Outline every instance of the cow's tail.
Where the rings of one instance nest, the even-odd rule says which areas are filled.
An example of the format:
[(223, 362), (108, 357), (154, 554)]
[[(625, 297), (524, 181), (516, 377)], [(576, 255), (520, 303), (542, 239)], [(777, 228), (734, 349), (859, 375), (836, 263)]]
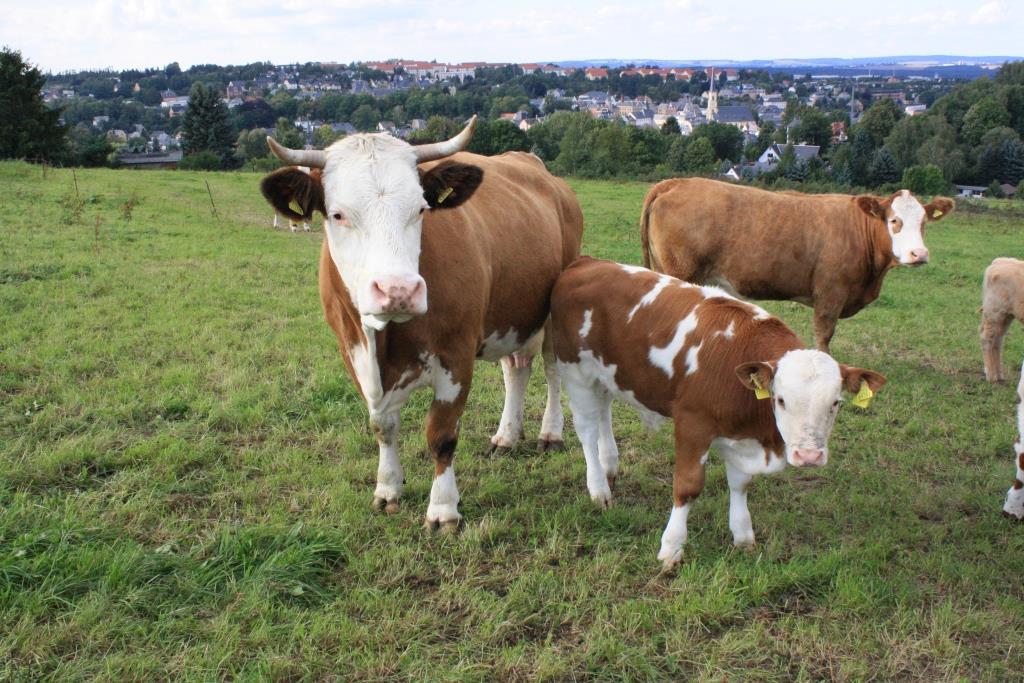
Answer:
[(640, 225), (640, 237), (642, 249), (642, 263), (645, 268), (653, 268), (653, 262), (650, 244), (650, 214), (654, 203), (658, 196), (668, 189), (672, 181), (662, 181), (651, 188), (645, 198), (643, 206)]

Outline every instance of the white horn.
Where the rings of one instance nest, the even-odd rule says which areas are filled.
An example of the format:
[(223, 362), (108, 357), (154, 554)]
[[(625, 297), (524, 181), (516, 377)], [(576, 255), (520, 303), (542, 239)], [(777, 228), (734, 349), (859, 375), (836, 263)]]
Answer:
[(441, 142), (416, 146), (413, 147), (418, 163), (444, 158), (463, 150), (469, 143), (473, 135), (477, 119), (475, 114), (462, 131), (451, 139)]
[(306, 166), (312, 168), (324, 168), (326, 160), (326, 153), (322, 150), (294, 150), (283, 146), (271, 137), (267, 135), (267, 142), (272, 152), (281, 160), (291, 165), (300, 166)]

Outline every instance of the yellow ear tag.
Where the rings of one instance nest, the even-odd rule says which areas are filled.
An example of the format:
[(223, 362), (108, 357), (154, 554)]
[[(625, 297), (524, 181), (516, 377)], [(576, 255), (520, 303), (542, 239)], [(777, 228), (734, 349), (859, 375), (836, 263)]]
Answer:
[(443, 203), (454, 191), (452, 187), (448, 187), (442, 191), (438, 197), (437, 202), (439, 204)]
[(757, 375), (752, 373), (750, 378), (755, 387), (754, 391), (756, 399), (761, 400), (766, 399), (770, 397), (770, 393), (767, 389), (763, 387)]
[(932, 217), (934, 218), (938, 218), (943, 215), (943, 211), (937, 209), (933, 211), (933, 213)]
[(304, 215), (304, 211), (298, 204), (294, 199), (289, 203), (288, 208), (292, 210), (297, 214)]
[(871, 390), (866, 381), (862, 380), (860, 389), (852, 401), (852, 404), (856, 406), (864, 409), (868, 408), (871, 399), (875, 393)]

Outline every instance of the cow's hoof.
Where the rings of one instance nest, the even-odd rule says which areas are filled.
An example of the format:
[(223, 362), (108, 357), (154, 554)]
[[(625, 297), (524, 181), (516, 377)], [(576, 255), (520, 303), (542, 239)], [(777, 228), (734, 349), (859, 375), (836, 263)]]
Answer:
[(659, 552), (657, 559), (662, 562), (662, 567), (660, 571), (662, 575), (673, 573), (676, 569), (681, 561), (682, 553), (682, 549), (672, 551), (665, 551)]
[(446, 521), (425, 519), (423, 526), (428, 533), (435, 533), (439, 532), (446, 535), (453, 535), (457, 533), (461, 525), (461, 519), (444, 520)]
[(614, 489), (617, 480), (618, 474), (614, 475), (608, 475), (606, 477), (609, 489)]
[(511, 446), (500, 445), (492, 443), (486, 452), (486, 457), (509, 456), (513, 451), (513, 447)]
[(396, 498), (397, 499), (388, 500), (383, 497), (374, 495), (372, 506), (373, 510), (378, 513), (383, 512), (387, 514), (392, 514), (398, 512), (400, 508), (400, 500)]
[(563, 439), (550, 437), (541, 437), (538, 442), (538, 447), (541, 452), (562, 452), (566, 450), (566, 447)]
[(752, 552), (755, 548), (756, 544), (754, 538), (744, 539), (734, 540), (733, 546), (737, 549), (747, 552)]

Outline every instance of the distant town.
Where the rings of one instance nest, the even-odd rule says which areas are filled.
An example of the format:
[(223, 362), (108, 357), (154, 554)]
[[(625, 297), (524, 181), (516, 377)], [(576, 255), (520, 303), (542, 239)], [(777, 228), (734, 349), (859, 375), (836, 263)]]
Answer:
[[(223, 85), (222, 99), (230, 111), (250, 103), (291, 98), (300, 103), (314, 103), (324, 97), (344, 93), (383, 99), (395, 94), (438, 89), (452, 95), (482, 74), (504, 73), (525, 76), (536, 74), (556, 78), (555, 87), (547, 88), (514, 110), (498, 112), (498, 118), (510, 121), (525, 132), (555, 111), (565, 109), (589, 112), (595, 119), (620, 120), (629, 126), (661, 128), (670, 117), (677, 121), (683, 136), (707, 121), (727, 123), (756, 138), (763, 123), (782, 124), (787, 103), (795, 98), (799, 103), (849, 111), (849, 123), (855, 123), (866, 107), (879, 98), (892, 99), (909, 115), (921, 114), (936, 97), (949, 90), (958, 79), (924, 75), (901, 76), (869, 73), (852, 77), (831, 74), (799, 75), (738, 68), (633, 66), (619, 68), (562, 66), (558, 64), (462, 62), (454, 64), (396, 59), (347, 65), (332, 63), (272, 66), (249, 78), (230, 79)], [(43, 97), (49, 103), (67, 105), (73, 99), (85, 97), (95, 102), (117, 98), (140, 101), (150, 114), (127, 128), (112, 127), (117, 116), (109, 113), (93, 115), (88, 123), (95, 129), (106, 133), (111, 142), (123, 144), (146, 137), (147, 151), (167, 151), (180, 143), (175, 119), (185, 112), (190, 95), (168, 87), (159, 91), (159, 102), (144, 96), (142, 80), (153, 77), (147, 72), (135, 72), (144, 78), (131, 82), (131, 72), (104, 77), (96, 74), (51, 75)], [(299, 112), (292, 122), (311, 138), (314, 130), (328, 124), (339, 133), (349, 134), (368, 128), (351, 121), (332, 121)], [(379, 119), (370, 129), (404, 137), (427, 126), (425, 118), (413, 117), (403, 120)], [(684, 88), (671, 89), (662, 97), (636, 93), (651, 82), (685, 84)], [(843, 141), (848, 122), (835, 122), (834, 136)], [(158, 129), (145, 125), (155, 119), (167, 122)], [(108, 81), (98, 94), (96, 80)], [(168, 73), (168, 78), (185, 78), (179, 74)]]
[(533, 151), (556, 173), (592, 177), (655, 178), (681, 174), (712, 174), (779, 187), (885, 188), (899, 183), (905, 174), (974, 196), (1014, 193), (1024, 173), (1024, 114), (1015, 89), (1022, 62), (909, 59), (889, 64), (814, 63), (789, 65), (641, 63), (541, 63), (445, 62), (399, 59), (350, 63), (252, 64), (237, 66), (196, 65), (184, 70), (176, 63), (155, 69), (47, 74), (41, 97), (59, 112), (70, 141), (65, 163), (150, 168), (230, 169), (271, 170), (278, 162), (267, 153), (267, 134), (292, 147), (324, 148), (343, 136), (359, 132), (385, 132), (410, 141), (428, 141), (451, 134), (474, 113), (482, 119), (470, 149), (486, 155), (513, 150)]

